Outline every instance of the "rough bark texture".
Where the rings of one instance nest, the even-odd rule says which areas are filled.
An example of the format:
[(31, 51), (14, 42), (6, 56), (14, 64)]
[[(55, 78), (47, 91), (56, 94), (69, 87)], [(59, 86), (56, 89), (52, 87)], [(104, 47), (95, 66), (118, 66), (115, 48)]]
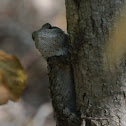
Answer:
[(109, 67), (103, 68), (103, 60), (107, 65), (107, 59), (106, 61), (104, 52), (105, 48), (105, 45), (109, 38), (110, 33), (113, 23), (116, 18), (116, 16), (120, 14), (121, 9), (119, 8), (124, 4), (124, 0), (66, 0), (66, 8), (68, 28), (68, 32), (70, 36), (71, 46), (72, 47), (71, 52), (71, 57), (72, 67), (74, 75), (75, 88), (76, 92), (76, 98), (77, 108), (80, 112), (83, 117), (83, 121), (85, 122), (84, 126), (126, 126), (126, 80), (125, 71), (126, 73), (125, 67), (126, 65), (124, 59), (119, 66), (113, 66), (117, 69), (115, 72), (111, 66)]

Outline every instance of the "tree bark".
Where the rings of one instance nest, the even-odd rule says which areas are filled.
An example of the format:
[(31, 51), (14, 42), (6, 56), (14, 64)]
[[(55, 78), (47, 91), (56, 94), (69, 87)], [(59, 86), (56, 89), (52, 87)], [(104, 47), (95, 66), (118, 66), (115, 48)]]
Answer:
[(83, 126), (126, 126), (126, 77), (125, 75), (126, 71), (125, 67), (126, 65), (124, 59), (122, 59), (122, 62), (118, 65), (111, 66), (107, 67), (102, 67), (109, 63), (106, 58), (105, 51), (106, 44), (109, 40), (110, 33), (112, 30), (113, 23), (118, 15), (120, 15), (122, 5), (124, 4), (124, 0), (66, 0), (66, 9), (67, 19), (68, 31), (70, 38), (71, 51), (70, 49), (71, 56), (72, 70), (73, 70), (75, 86), (76, 98), (77, 109), (81, 114), (82, 121), (84, 122)]

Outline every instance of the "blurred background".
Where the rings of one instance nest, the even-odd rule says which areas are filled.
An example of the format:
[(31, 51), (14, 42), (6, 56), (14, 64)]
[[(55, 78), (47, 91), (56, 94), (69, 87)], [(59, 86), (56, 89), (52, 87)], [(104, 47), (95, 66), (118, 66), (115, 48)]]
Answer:
[(55, 126), (55, 122), (53, 118), (53, 112), (49, 95), (48, 87), (49, 83), (47, 73), (47, 66), (46, 62), (42, 57), (35, 47), (34, 41), (32, 39), (32, 32), (41, 28), (43, 24), (48, 22), (53, 25), (62, 28), (65, 32), (66, 30), (65, 4), (64, 0), (1, 0), (0, 3), (0, 49), (10, 54), (17, 55), (20, 60), (27, 74), (27, 78), (26, 87), (24, 91), (22, 96), (18, 102), (14, 102), (10, 101), (7, 104), (0, 106), (0, 126)]

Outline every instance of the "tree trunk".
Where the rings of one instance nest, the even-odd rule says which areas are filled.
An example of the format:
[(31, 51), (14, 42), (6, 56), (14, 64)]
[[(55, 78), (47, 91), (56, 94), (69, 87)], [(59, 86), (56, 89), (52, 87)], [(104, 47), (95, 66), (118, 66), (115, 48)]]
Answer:
[[(50, 92), (53, 106), (54, 110), (56, 116), (57, 126), (81, 126), (81, 122), (85, 126), (126, 126), (126, 81), (125, 77), (126, 69), (125, 57), (120, 57), (124, 51), (124, 50), (120, 53), (119, 50), (125, 48), (123, 44), (125, 40), (124, 33), (121, 31), (126, 31), (125, 25), (122, 24), (114, 23), (119, 15), (121, 19), (124, 24), (125, 24), (126, 20), (126, 16), (123, 17), (122, 5), (125, 4), (123, 0), (66, 0), (66, 9), (67, 19), (69, 38), (60, 28), (54, 27), (47, 23), (39, 30), (34, 32), (32, 37), (34, 41), (37, 48), (45, 58), (47, 60), (49, 73), (50, 85)], [(110, 39), (113, 32), (116, 38)], [(69, 40), (69, 46), (66, 44)], [(120, 40), (121, 44), (119, 46), (118, 44)], [(116, 53), (118, 52), (121, 54)]]
[(77, 109), (81, 115), (81, 119), (83, 120), (84, 126), (126, 126), (126, 86), (125, 67), (126, 65), (124, 60), (122, 58), (122, 62), (118, 65), (118, 64), (112, 66), (106, 67), (102, 66), (107, 66), (108, 62), (106, 58), (105, 50), (106, 44), (109, 40), (110, 33), (112, 29), (113, 23), (115, 20), (117, 15), (120, 15), (121, 8), (124, 3), (124, 0), (66, 0), (66, 8), (68, 31), (70, 37), (71, 51), (70, 49), (71, 57), (72, 68), (74, 76)]

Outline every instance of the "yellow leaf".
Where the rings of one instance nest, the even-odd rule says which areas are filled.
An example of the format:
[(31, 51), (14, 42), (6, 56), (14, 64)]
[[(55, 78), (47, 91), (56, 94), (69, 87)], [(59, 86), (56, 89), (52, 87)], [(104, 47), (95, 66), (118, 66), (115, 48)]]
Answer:
[(25, 87), (26, 75), (24, 70), (21, 64), (20, 63), (20, 62), (16, 56), (14, 56), (4, 53), (6, 52), (0, 51), (0, 71), (2, 71), (1, 74), (2, 72), (6, 82), (6, 84), (8, 88), (9, 92), (9, 99), (13, 100), (14, 101), (18, 100), (22, 93)]
[(9, 89), (8, 89), (6, 81), (3, 74), (2, 70), (0, 68), (0, 105), (7, 103), (9, 99)]

